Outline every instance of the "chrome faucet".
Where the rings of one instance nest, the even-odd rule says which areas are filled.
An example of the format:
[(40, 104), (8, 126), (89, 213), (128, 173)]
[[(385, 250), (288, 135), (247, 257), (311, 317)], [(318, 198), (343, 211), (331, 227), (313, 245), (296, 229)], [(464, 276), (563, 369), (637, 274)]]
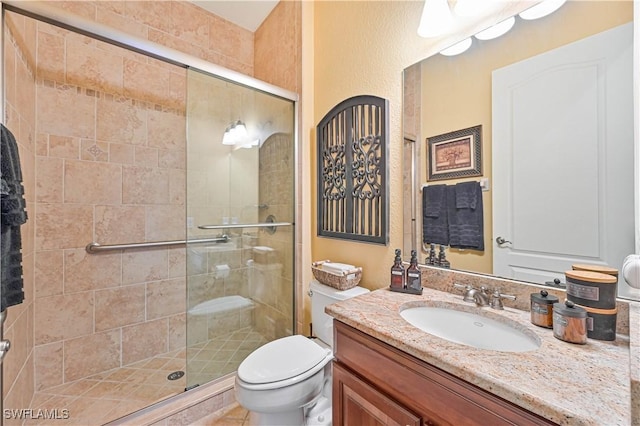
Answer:
[(458, 289), (463, 289), (465, 292), (463, 298), (464, 301), (477, 304), (475, 305), (481, 307), (488, 306), (490, 303), (490, 297), (487, 292), (487, 288), (483, 286), (479, 289), (474, 288), (473, 286), (467, 285), (457, 284), (457, 283), (453, 286)]

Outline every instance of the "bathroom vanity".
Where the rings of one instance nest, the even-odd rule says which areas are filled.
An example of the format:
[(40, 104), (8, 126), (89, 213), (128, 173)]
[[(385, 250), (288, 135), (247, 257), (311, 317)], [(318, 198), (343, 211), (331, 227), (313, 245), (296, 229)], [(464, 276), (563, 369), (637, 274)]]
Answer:
[[(502, 311), (476, 307), (463, 301), (461, 296), (426, 288), (421, 296), (396, 293), (383, 289), (329, 306), (325, 311), (334, 317), (334, 338), (333, 416), (335, 425), (379, 424), (424, 425), (493, 425), (506, 424), (529, 425), (630, 425), (629, 345), (626, 336), (619, 336), (615, 342), (590, 341), (585, 345), (573, 345), (554, 338), (551, 330), (531, 325), (529, 312), (508, 308)], [(419, 306), (455, 307), (516, 326), (535, 337), (541, 345), (537, 349), (524, 352), (504, 352), (458, 344), (423, 331), (404, 320), (400, 314), (401, 310)]]

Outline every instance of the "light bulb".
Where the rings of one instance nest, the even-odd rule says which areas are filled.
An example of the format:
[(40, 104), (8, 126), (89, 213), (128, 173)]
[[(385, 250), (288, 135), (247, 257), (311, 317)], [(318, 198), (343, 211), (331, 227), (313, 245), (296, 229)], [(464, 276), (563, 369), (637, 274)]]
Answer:
[(543, 1), (520, 13), (519, 16), (523, 19), (528, 20), (532, 20), (540, 18), (548, 15), (552, 13), (561, 7), (567, 0), (543, 0)]
[(222, 143), (224, 145), (235, 145), (235, 141), (232, 134), (232, 129), (228, 126), (223, 136)]
[(467, 38), (439, 52), (441, 54), (447, 56), (453, 56), (461, 53), (467, 50), (471, 46), (472, 42), (472, 38)]
[(236, 140), (236, 142), (244, 142), (247, 138), (248, 135), (247, 130), (245, 125), (242, 121), (238, 120), (235, 124), (233, 130), (234, 128), (234, 137)]
[(417, 31), (419, 36), (427, 38), (430, 37), (436, 37), (445, 33), (450, 30), (453, 24), (453, 18), (450, 11), (447, 0), (425, 0), (425, 2), (419, 26)]
[(475, 37), (480, 40), (488, 40), (496, 38), (506, 33), (512, 28), (515, 23), (515, 17), (511, 17), (496, 24), (476, 34)]
[(464, 17), (473, 17), (482, 15), (489, 11), (492, 8), (496, 6), (497, 2), (496, 0), (457, 0), (457, 1), (454, 7), (454, 13), (459, 16)]

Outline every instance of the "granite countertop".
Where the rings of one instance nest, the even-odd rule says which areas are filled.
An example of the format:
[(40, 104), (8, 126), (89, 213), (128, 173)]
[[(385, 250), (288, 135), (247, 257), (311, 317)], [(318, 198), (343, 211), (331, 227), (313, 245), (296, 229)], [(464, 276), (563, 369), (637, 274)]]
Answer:
[[(614, 343), (589, 339), (586, 345), (576, 345), (554, 338), (552, 330), (531, 325), (529, 312), (510, 308), (500, 311), (486, 307), (480, 308), (462, 301), (462, 296), (426, 288), (422, 296), (397, 293), (382, 289), (330, 305), (325, 311), (334, 318), (422, 360), (526, 409), (562, 425), (630, 425), (632, 422), (629, 337), (619, 335)], [(459, 305), (466, 311), (475, 312), (498, 320), (506, 318), (516, 321), (522, 329), (537, 336), (541, 342), (540, 348), (534, 351), (515, 353), (479, 349), (451, 342), (429, 334), (409, 324), (398, 313), (403, 309), (416, 306), (449, 306), (453, 303)], [(640, 309), (634, 308), (634, 314), (640, 314)]]

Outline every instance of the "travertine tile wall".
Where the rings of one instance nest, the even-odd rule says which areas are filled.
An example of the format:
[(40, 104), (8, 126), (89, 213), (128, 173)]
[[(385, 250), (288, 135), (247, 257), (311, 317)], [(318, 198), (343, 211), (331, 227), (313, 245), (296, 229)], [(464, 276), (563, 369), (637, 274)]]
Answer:
[[(263, 321), (256, 321), (256, 326), (265, 338), (274, 339), (293, 333), (291, 320), (294, 312), (293, 294), (294, 288), (293, 275), (294, 237), (292, 227), (275, 227), (276, 232), (272, 234), (262, 231), (259, 235), (259, 245), (274, 248), (273, 262), (267, 259), (267, 264), (261, 264), (258, 256), (254, 273), (262, 279), (254, 279), (255, 284), (265, 286), (261, 289), (253, 289), (258, 306), (255, 313)], [(260, 221), (264, 223), (269, 215), (275, 216), (275, 221), (295, 222), (293, 215), (294, 187), (293, 183), (294, 161), (293, 141), (292, 134), (288, 133), (277, 133), (270, 136), (260, 148), (259, 174), (260, 176), (259, 185), (260, 203), (269, 207), (260, 211)]]
[(301, 93), (301, 57), (302, 53), (301, 34), (301, 12), (302, 5), (300, 1), (280, 1), (265, 21), (258, 29), (255, 34), (254, 76), (259, 79), (263, 80), (296, 93)]
[[(305, 101), (302, 93), (302, 1), (280, 1), (265, 21), (255, 33), (255, 54), (254, 59), (255, 77), (302, 95), (299, 100), (301, 104)], [(310, 266), (297, 263), (295, 267), (295, 289), (297, 296), (295, 302), (297, 329), (298, 333), (308, 333), (308, 329), (304, 319), (305, 313), (305, 305), (309, 304), (309, 299), (306, 295), (309, 283), (302, 276), (310, 276)], [(301, 259), (303, 251), (303, 240), (308, 245), (307, 237), (302, 235), (303, 220), (300, 216), (294, 219), (297, 224), (296, 231), (295, 259)], [(308, 159), (299, 155), (291, 164), (291, 168), (297, 163), (297, 182), (302, 182), (302, 175), (304, 170), (309, 168)], [(302, 191), (310, 190), (299, 183), (296, 189), (297, 211), (302, 212)], [(308, 135), (297, 134), (300, 144), (308, 142)], [(282, 234), (276, 234), (276, 240), (287, 238)], [(270, 245), (269, 240), (260, 242), (261, 245)], [(282, 256), (291, 256), (288, 252)], [(282, 294), (281, 297), (289, 297)]]
[[(10, 13), (6, 13), (4, 39), (5, 113), (2, 121), (14, 135), (18, 143), (29, 220), (21, 229), (25, 299), (23, 303), (8, 308), (3, 337), (11, 341), (12, 347), (3, 362), (3, 393), (5, 409), (28, 407), (34, 391), (33, 337), (34, 281), (35, 180), (35, 119), (36, 115), (35, 60), (36, 32), (35, 25), (30, 21)], [(17, 419), (6, 419), (5, 425), (20, 424)]]
[[(35, 387), (39, 390), (184, 346), (185, 276), (185, 250), (165, 249), (98, 255), (85, 254), (84, 245), (94, 240), (104, 244), (184, 238), (185, 164), (185, 70), (47, 25), (38, 23), (37, 38), (38, 131), (36, 148), (37, 190), (36, 276), (35, 305)], [(206, 59), (249, 75), (253, 74), (253, 34), (185, 2), (120, 2), (58, 2), (54, 4), (90, 19)]]
[[(162, 139), (170, 129), (163, 118), (170, 117), (174, 125), (183, 120), (180, 110), (184, 88), (183, 74), (154, 60), (144, 60), (82, 37), (70, 37), (52, 28), (36, 28), (35, 22), (18, 17), (16, 42), (5, 37), (7, 98), (6, 124), (17, 131), (24, 168), (27, 205), (32, 219), (23, 227), (26, 303), (10, 309), (4, 335), (12, 340), (13, 350), (4, 363), (4, 407), (28, 407), (35, 382), (40, 390), (66, 379), (62, 347), (72, 348), (82, 342), (113, 349), (138, 340), (143, 349), (130, 351), (122, 360), (134, 360), (157, 341), (171, 348), (184, 341), (184, 336), (173, 330), (184, 330), (184, 315), (150, 309), (149, 324), (125, 336), (123, 324), (140, 321), (141, 316), (127, 305), (140, 305), (144, 291), (144, 299), (163, 298), (184, 277), (185, 257), (182, 249), (89, 258), (83, 253), (83, 245), (94, 239), (105, 243), (145, 238), (154, 239), (173, 236), (161, 224), (170, 218), (182, 222), (183, 218), (175, 207), (184, 202), (178, 187), (184, 186), (183, 157), (173, 138)], [(283, 1), (257, 32), (277, 34), (263, 39), (254, 47), (254, 34), (183, 1), (142, 2), (51, 2), (50, 4), (119, 30), (180, 50), (248, 75), (254, 75), (254, 57), (263, 71), (256, 77), (294, 91), (300, 91), (300, 5)], [(50, 65), (38, 65), (38, 90), (47, 100), (54, 93), (71, 106), (68, 112), (54, 100), (58, 115), (44, 115), (46, 131), (35, 132), (36, 44), (39, 57)], [(65, 312), (95, 313), (103, 309), (113, 313), (90, 324), (67, 317)], [(107, 129), (91, 123), (98, 112), (117, 122)], [(95, 369), (86, 359), (94, 350), (75, 357), (84, 359), (77, 366), (86, 373)], [(50, 328), (37, 330), (38, 350), (33, 350), (34, 319)], [(115, 64), (122, 64), (122, 74), (102, 74)], [(161, 85), (145, 77), (150, 71), (163, 77)], [(33, 356), (38, 356), (42, 363), (34, 380)], [(169, 202), (154, 205), (169, 188)], [(145, 137), (158, 145), (129, 143)], [(113, 363), (107, 356), (95, 361), (103, 367)], [(34, 314), (34, 297), (38, 297), (42, 312)], [(294, 47), (296, 57), (280, 48), (286, 44)], [(90, 83), (82, 77), (87, 71), (96, 78)], [(30, 57), (32, 73), (24, 71)], [(141, 87), (146, 95), (142, 99), (136, 93)], [(37, 217), (42, 229), (35, 235)], [(77, 375), (72, 368), (66, 368), (70, 377)], [(109, 204), (119, 197), (125, 204)], [(54, 313), (47, 306), (53, 304), (60, 313)], [(120, 190), (109, 181), (122, 182)], [(36, 212), (36, 191), (41, 200)], [(82, 334), (90, 329), (98, 334)]]
[(44, 23), (38, 23), (36, 181), (35, 331), (35, 390), (42, 390), (182, 347), (184, 334), (184, 250), (166, 248), (92, 255), (83, 248), (91, 241), (107, 244), (130, 243), (184, 238), (185, 157), (184, 70)]

